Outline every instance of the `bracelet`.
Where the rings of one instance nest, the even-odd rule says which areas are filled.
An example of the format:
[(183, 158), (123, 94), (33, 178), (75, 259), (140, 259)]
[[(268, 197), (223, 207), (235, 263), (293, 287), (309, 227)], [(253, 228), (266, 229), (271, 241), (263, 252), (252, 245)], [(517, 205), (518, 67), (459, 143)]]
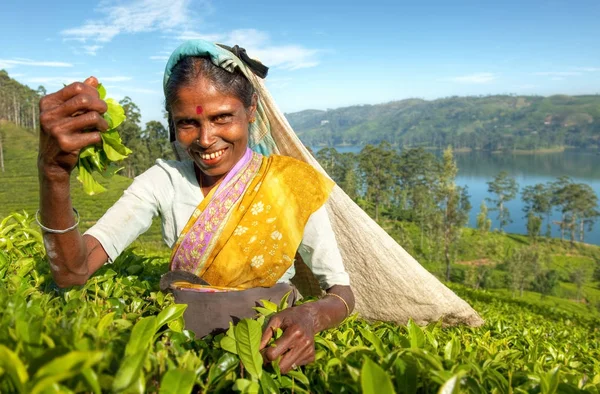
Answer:
[(341, 300), (343, 303), (346, 309), (346, 315), (344, 319), (348, 317), (350, 313), (350, 310), (348, 305), (345, 299), (339, 295), (334, 293), (326, 293), (325, 296), (333, 296)]
[(39, 209), (37, 210), (35, 215), (35, 219), (39, 227), (44, 231), (49, 233), (58, 234), (63, 234), (73, 230), (79, 225), (80, 221), (80, 216), (78, 212), (74, 207), (73, 210), (75, 212), (76, 218), (76, 223), (72, 226), (63, 230), (59, 230), (50, 228), (45, 226), (40, 222), (39, 217)]

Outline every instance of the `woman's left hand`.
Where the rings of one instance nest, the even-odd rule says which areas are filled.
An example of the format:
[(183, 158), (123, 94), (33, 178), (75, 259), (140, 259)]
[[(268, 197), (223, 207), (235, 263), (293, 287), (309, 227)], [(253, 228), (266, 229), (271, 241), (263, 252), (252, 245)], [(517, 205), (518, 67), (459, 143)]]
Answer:
[[(280, 357), (279, 366), (282, 373), (286, 373), (291, 370), (299, 366), (309, 364), (315, 360), (315, 350), (314, 339), (316, 332), (315, 328), (314, 313), (312, 306), (309, 303), (286, 309), (272, 316), (263, 334), (260, 349), (266, 362), (271, 362)], [(282, 336), (278, 339), (269, 347), (265, 348), (272, 337), (279, 327), (283, 332)]]

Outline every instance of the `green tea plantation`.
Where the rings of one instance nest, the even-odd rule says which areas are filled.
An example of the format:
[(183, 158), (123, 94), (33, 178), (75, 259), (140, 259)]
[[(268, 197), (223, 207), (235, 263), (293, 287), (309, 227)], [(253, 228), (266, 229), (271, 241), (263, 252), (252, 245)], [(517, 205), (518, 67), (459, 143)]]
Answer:
[(316, 338), (317, 362), (283, 375), (276, 365), (264, 365), (258, 349), (262, 323), (282, 306), (266, 302), (255, 320), (244, 320), (220, 336), (197, 339), (183, 328), (184, 305), (174, 304), (172, 298), (158, 291), (158, 279), (168, 266), (164, 257), (143, 256), (130, 249), (110, 266), (105, 266), (82, 287), (63, 290), (56, 287), (50, 275), (39, 233), (26, 214), (12, 214), (0, 222), (0, 393), (136, 392), (181, 393), (199, 392), (292, 393), (591, 393), (600, 393), (600, 322), (593, 317), (539, 306), (461, 287), (453, 289), (474, 306), (487, 321), (481, 328), (456, 327), (446, 328), (437, 323), (422, 328), (410, 322), (404, 326), (381, 322), (368, 322), (352, 315), (340, 327), (320, 333)]

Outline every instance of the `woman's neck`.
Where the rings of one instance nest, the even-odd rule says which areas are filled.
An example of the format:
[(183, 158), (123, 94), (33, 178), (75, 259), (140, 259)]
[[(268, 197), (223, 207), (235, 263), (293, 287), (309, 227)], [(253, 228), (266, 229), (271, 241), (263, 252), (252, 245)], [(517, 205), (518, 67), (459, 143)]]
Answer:
[(227, 173), (223, 174), (219, 176), (211, 176), (207, 175), (200, 170), (195, 164), (194, 168), (197, 180), (200, 187), (204, 196), (207, 196), (213, 188), (218, 186), (222, 180), (226, 177)]

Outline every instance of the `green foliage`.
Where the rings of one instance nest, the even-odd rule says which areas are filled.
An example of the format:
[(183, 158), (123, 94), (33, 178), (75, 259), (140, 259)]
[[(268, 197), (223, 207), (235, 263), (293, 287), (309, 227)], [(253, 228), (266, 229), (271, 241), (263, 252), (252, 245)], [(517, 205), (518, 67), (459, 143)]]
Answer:
[(531, 238), (535, 240), (540, 234), (542, 223), (542, 219), (538, 216), (533, 213), (534, 212), (529, 212), (527, 216), (527, 233)]
[(84, 192), (89, 195), (99, 194), (107, 190), (93, 178), (92, 173), (97, 172), (106, 178), (110, 178), (120, 170), (114, 163), (124, 160), (132, 151), (124, 145), (117, 129), (125, 119), (125, 114), (123, 109), (114, 99), (105, 99), (106, 91), (101, 83), (97, 89), (101, 99), (106, 101), (107, 107), (107, 111), (103, 116), (110, 128), (105, 132), (101, 133), (102, 143), (101, 147), (94, 145), (88, 146), (80, 152), (77, 166), (78, 174), (77, 178), (83, 185)]
[(583, 242), (585, 238), (586, 225), (588, 231), (591, 231), (594, 223), (600, 215), (600, 211), (598, 211), (598, 197), (594, 191), (589, 185), (581, 183), (574, 183), (569, 177), (563, 176), (551, 185), (551, 189), (553, 193), (552, 201), (552, 205), (558, 207), (562, 213), (561, 230), (561, 238), (564, 238), (564, 231), (568, 230), (570, 234), (570, 238), (572, 242), (576, 240), (576, 233), (579, 232), (579, 241)]
[(479, 214), (477, 216), (477, 228), (481, 233), (485, 234), (490, 230), (491, 226), (491, 219), (488, 218), (488, 209), (486, 204), (482, 201)]
[(494, 203), (496, 207), (494, 208), (498, 213), (498, 218), (500, 226), (500, 231), (503, 231), (504, 226), (512, 222), (508, 208), (505, 207), (505, 203), (515, 198), (518, 191), (518, 184), (514, 178), (510, 176), (506, 171), (502, 171), (497, 174), (493, 181), (487, 182), (488, 186), (488, 192), (494, 194), (497, 198), (487, 200)]
[[(526, 186), (522, 191), (522, 199), (525, 204), (523, 211), (528, 215), (528, 221), (532, 221), (531, 228), (532, 231), (527, 231), (530, 235), (535, 234), (535, 237), (541, 230), (541, 216), (545, 214), (547, 223), (546, 228), (546, 236), (551, 237), (551, 224), (550, 217), (553, 209), (552, 198), (552, 185), (537, 184), (532, 186)], [(535, 215), (540, 219), (539, 222), (540, 227), (537, 231), (533, 231), (538, 226), (538, 221), (532, 222), (535, 220), (529, 215)]]
[(365, 194), (366, 198), (374, 204), (375, 210), (374, 214), (376, 222), (379, 219), (379, 212), (382, 205), (389, 203), (390, 199), (390, 191), (393, 187), (395, 183), (395, 177), (396, 175), (394, 170), (396, 153), (388, 143), (383, 142), (377, 146), (368, 145), (364, 147), (359, 156), (359, 166), (366, 190)]
[[(41, 97), (45, 95), (45, 90), (41, 85), (36, 91), (30, 88), (9, 77), (8, 73), (4, 70), (0, 70), (0, 123), (4, 120), (11, 122), (21, 127), (35, 132), (39, 125), (38, 119), (39, 117), (39, 101)], [(0, 140), (0, 154), (2, 145)]]
[[(141, 392), (182, 393), (199, 392), (218, 393), (230, 392), (295, 393), (356, 392), (399, 393), (576, 392), (599, 393), (600, 384), (600, 333), (597, 328), (600, 321), (585, 314), (549, 307), (537, 298), (535, 302), (453, 286), (455, 291), (474, 306), (486, 320), (486, 325), (477, 329), (463, 327), (443, 328), (439, 323), (421, 327), (410, 321), (406, 326), (382, 322), (367, 322), (353, 315), (338, 327), (318, 334), (316, 338), (316, 362), (282, 376), (276, 365), (263, 366), (258, 347), (264, 317), (256, 320), (244, 320), (224, 334), (196, 340), (190, 332), (181, 329), (184, 306), (174, 304), (171, 296), (162, 294), (157, 288), (159, 277), (167, 268), (166, 260), (141, 257), (128, 250), (111, 265), (104, 267), (82, 287), (60, 290), (53, 284), (40, 243), (31, 242), (8, 251), (5, 246), (0, 249), (0, 317), (0, 391), (4, 393), (55, 392)], [(1, 222), (0, 230), (8, 228), (13, 240), (30, 240), (29, 217), (22, 215)], [(260, 311), (270, 314), (285, 306), (265, 303)], [(133, 264), (143, 267), (134, 276), (130, 272)]]

